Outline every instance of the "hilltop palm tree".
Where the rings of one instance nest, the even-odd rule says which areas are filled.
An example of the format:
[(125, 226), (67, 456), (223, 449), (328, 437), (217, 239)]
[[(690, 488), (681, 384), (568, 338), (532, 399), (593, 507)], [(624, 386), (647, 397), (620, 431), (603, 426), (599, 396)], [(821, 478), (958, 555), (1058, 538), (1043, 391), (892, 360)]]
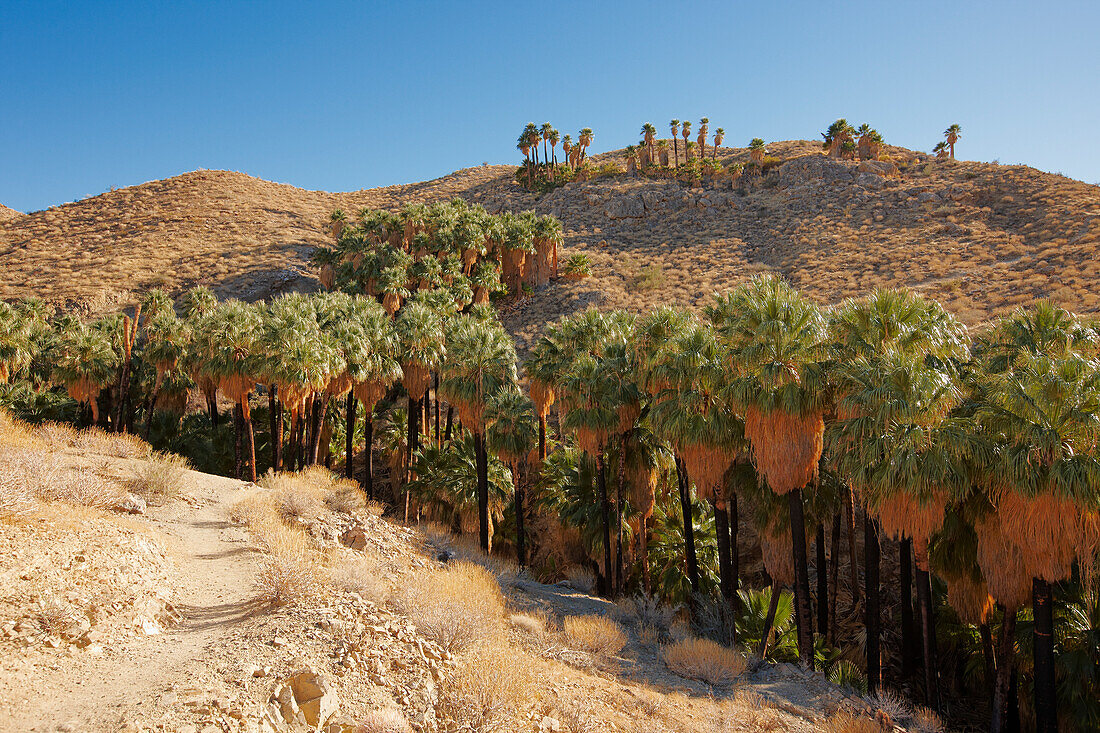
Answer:
[(775, 493), (788, 498), (799, 626), (799, 652), (802, 663), (813, 668), (813, 631), (810, 604), (805, 523), (802, 489), (815, 480), (821, 455), (827, 393), (824, 364), (826, 356), (827, 324), (817, 307), (776, 276), (758, 278), (717, 300), (709, 312), (730, 352), (731, 365), (737, 375), (731, 386), (735, 397), (744, 410), (745, 429), (756, 469)]
[(515, 515), (517, 538), (517, 559), (521, 567), (527, 564), (525, 525), (524, 476), (528, 458), (537, 445), (538, 438), (532, 401), (510, 384), (490, 398), (485, 410), (486, 438), (488, 448), (510, 467), (513, 478)]
[(567, 134), (564, 137), (562, 141), (563, 152), (566, 157), (566, 163), (571, 165), (572, 159), (573, 142), (571, 136)]
[(548, 122), (544, 122), (539, 130), (543, 146), (543, 160), (544, 164), (550, 164), (550, 158), (547, 151), (547, 144), (549, 141), (554, 127)]
[(627, 173), (632, 176), (636, 175), (638, 170), (637, 146), (633, 145), (627, 145), (625, 151), (627, 162)]
[(459, 316), (450, 323), (447, 332), (447, 354), (441, 368), (440, 392), (457, 410), (463, 425), (472, 432), (474, 438), (478, 477), (479, 539), (482, 550), (490, 552), (489, 496), (488, 487), (485, 408), (490, 398), (504, 388), (516, 384), (516, 357), (513, 341), (493, 317)]
[(709, 118), (703, 117), (700, 122), (698, 130), (697, 143), (700, 152), (699, 154), (700, 160), (705, 160), (705, 150), (707, 139), (707, 135), (709, 131)]
[(682, 128), (681, 132), (685, 146), (685, 164), (688, 160), (687, 149), (691, 130), (691, 121), (685, 120), (682, 124)]
[(670, 121), (670, 128), (671, 136), (674, 148), (674, 161), (677, 168), (679, 166), (678, 153), (678, 139), (680, 132), (680, 122), (677, 118)]
[(839, 158), (846, 152), (846, 144), (854, 143), (853, 138), (855, 131), (846, 119), (841, 118), (832, 123), (823, 135), (823, 148), (830, 157)]
[(654, 154), (654, 147), (656, 132), (656, 128), (650, 123), (645, 123), (641, 129), (641, 133), (643, 136), (644, 143), (648, 151), (649, 159), (651, 164), (656, 164), (656, 158)]
[(658, 160), (661, 167), (669, 167), (669, 158), (667, 148), (667, 140), (661, 139), (657, 141)]
[(718, 128), (715, 133), (714, 138), (714, 147), (712, 156), (712, 160), (716, 160), (716, 158), (719, 146), (721, 145), (724, 139), (724, 128)]
[(940, 141), (933, 147), (933, 151), (938, 159), (942, 160), (947, 159), (949, 154), (946, 142)]
[(944, 132), (945, 139), (950, 151), (950, 158), (955, 161), (955, 145), (961, 135), (961, 127), (957, 124), (951, 124)]
[(578, 135), (578, 142), (580, 149), (580, 158), (579, 163), (583, 163), (586, 153), (587, 147), (593, 142), (594, 136), (591, 128), (583, 128)]
[(866, 123), (863, 123), (856, 132), (858, 135), (858, 154), (860, 159), (873, 159), (877, 158), (883, 141), (880, 134)]
[(760, 138), (753, 138), (749, 145), (750, 159), (759, 173), (762, 169), (763, 162), (766, 152), (766, 148), (764, 140)]
[(555, 175), (553, 170), (556, 166), (556, 147), (561, 138), (558, 130), (555, 128), (550, 131), (549, 140), (551, 148), (551, 163), (552, 169), (551, 171), (552, 181)]

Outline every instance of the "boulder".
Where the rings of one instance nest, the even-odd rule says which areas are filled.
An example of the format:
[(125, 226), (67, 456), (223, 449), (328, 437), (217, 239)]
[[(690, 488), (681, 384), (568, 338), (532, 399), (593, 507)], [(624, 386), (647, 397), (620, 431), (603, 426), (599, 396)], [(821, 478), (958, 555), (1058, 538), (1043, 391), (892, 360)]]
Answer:
[(354, 525), (340, 535), (340, 542), (351, 549), (356, 550), (361, 550), (366, 547), (367, 541), (365, 530), (361, 525)]
[(126, 495), (118, 499), (113, 507), (114, 510), (131, 514), (145, 514), (147, 510), (147, 503), (143, 498), (132, 493), (127, 493)]
[(325, 681), (324, 677), (309, 669), (305, 669), (295, 673), (287, 679), (298, 707), (304, 717), (307, 724), (317, 729), (339, 710), (339, 701), (336, 691)]
[[(785, 188), (798, 185), (810, 181), (819, 181), (827, 183), (849, 182), (853, 180), (858, 166), (854, 162), (834, 159), (823, 155), (809, 154), (785, 162), (777, 169), (780, 186)], [(752, 176), (744, 176), (743, 178), (752, 178)]]
[(885, 179), (880, 175), (868, 172), (860, 173), (856, 181), (857, 185), (870, 190), (882, 190), (885, 186)]
[(864, 160), (859, 163), (858, 169), (860, 173), (871, 173), (887, 177), (893, 177), (901, 175), (898, 169), (894, 163), (886, 161)]
[(608, 202), (605, 208), (605, 213), (608, 218), (615, 219), (636, 218), (645, 217), (645, 205), (641, 196), (634, 194), (624, 194), (615, 196)]

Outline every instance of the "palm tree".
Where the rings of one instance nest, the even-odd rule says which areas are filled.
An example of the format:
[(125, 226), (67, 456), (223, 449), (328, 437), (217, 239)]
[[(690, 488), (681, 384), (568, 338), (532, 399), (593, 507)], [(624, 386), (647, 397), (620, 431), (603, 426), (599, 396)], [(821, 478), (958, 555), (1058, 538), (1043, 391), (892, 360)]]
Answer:
[(503, 388), (516, 384), (516, 357), (513, 341), (495, 318), (480, 318), (473, 316), (459, 316), (451, 321), (447, 330), (447, 354), (441, 368), (440, 392), (457, 410), (463, 425), (472, 432), (474, 438), (478, 475), (479, 521), (479, 539), (482, 550), (490, 552), (490, 530), (485, 408), (489, 399)]
[(766, 152), (766, 148), (764, 140), (760, 138), (753, 138), (749, 145), (750, 159), (754, 166), (757, 172), (762, 172), (762, 166)]
[(688, 141), (690, 136), (691, 128), (691, 121), (685, 120), (682, 124), (682, 132), (681, 132), (685, 145), (685, 164), (688, 160), (687, 153)]
[(700, 153), (700, 160), (705, 160), (705, 150), (708, 131), (709, 133), (709, 118), (703, 117), (700, 122), (698, 131), (697, 142)]
[(543, 163), (549, 165), (550, 159), (546, 147), (553, 131), (553, 126), (548, 122), (544, 122), (539, 130), (543, 145)]
[(825, 149), (830, 157), (839, 158), (845, 151), (845, 146), (849, 143), (854, 143), (853, 138), (855, 131), (852, 127), (845, 119), (841, 118), (832, 123), (822, 135), (823, 139), (823, 149)]
[(419, 447), (420, 428), (418, 418), (422, 410), (421, 404), (430, 383), (431, 372), (440, 366), (446, 354), (446, 344), (443, 319), (439, 313), (423, 303), (416, 302), (404, 307), (396, 321), (396, 330), (400, 345), (400, 360), (403, 373), (402, 382), (408, 396), (408, 438), (407, 442), (408, 464), (412, 463), (412, 456)]
[(944, 132), (945, 139), (950, 151), (950, 158), (955, 161), (955, 145), (961, 134), (961, 127), (957, 124), (951, 124)]
[(775, 493), (788, 498), (795, 577), (796, 604), (799, 622), (799, 649), (801, 662), (812, 668), (814, 659), (802, 489), (815, 480), (822, 451), (823, 419), (827, 395), (824, 364), (826, 358), (827, 324), (817, 307), (776, 276), (759, 277), (716, 301), (709, 312), (728, 348), (732, 366), (738, 376), (731, 384), (735, 398), (744, 409), (745, 429), (756, 469)]
[[(1037, 731), (1055, 731), (1058, 727), (1055, 670), (1052, 584), (1070, 578), (1075, 560), (1091, 558), (1100, 536), (1100, 457), (1096, 448), (1100, 432), (1100, 372), (1094, 359), (1097, 352), (1097, 334), (1064, 310), (1045, 302), (1002, 321), (980, 348), (986, 369), (979, 386), (979, 419), (984, 433), (997, 446), (989, 473), (992, 499), (1002, 539), (1015, 548), (1023, 568), (982, 566), (983, 571), (995, 587), (999, 576), (1013, 575), (1009, 585), (1019, 589), (1030, 575), (1034, 623), (1034, 684)], [(1023, 599), (1003, 596), (993, 587), (994, 594), (1009, 607)], [(981, 543), (988, 541), (988, 528), (978, 525)]]
[(555, 128), (550, 131), (549, 141), (551, 146), (551, 171), (552, 181), (556, 174), (553, 169), (556, 167), (556, 147), (561, 138), (557, 129)]
[(486, 439), (489, 449), (511, 468), (514, 485), (514, 498), (517, 541), (517, 560), (522, 567), (527, 564), (525, 529), (524, 475), (529, 456), (536, 447), (538, 438), (532, 401), (510, 384), (491, 397), (485, 409)]
[(680, 122), (677, 118), (670, 121), (670, 128), (671, 136), (674, 148), (674, 161), (677, 168), (679, 166), (678, 153), (678, 139), (680, 132)]
[(563, 152), (566, 156), (566, 162), (571, 165), (572, 159), (571, 153), (573, 148), (573, 142), (571, 136), (567, 134), (564, 137), (562, 141)]
[(151, 291), (146, 298), (146, 318), (144, 324), (144, 332), (143, 359), (154, 367), (156, 371), (154, 382), (149, 391), (145, 407), (146, 421), (144, 434), (147, 442), (150, 435), (154, 411), (159, 392), (167, 374), (175, 369), (183, 356), (189, 336), (184, 327), (184, 323), (178, 318), (171, 307), (157, 308), (154, 303), (160, 291)]
[(642, 126), (641, 133), (643, 136), (644, 143), (648, 151), (650, 163), (656, 164), (656, 158), (654, 154), (654, 147), (656, 132), (656, 128), (650, 123), (646, 123)]
[(632, 176), (636, 175), (638, 170), (637, 147), (634, 145), (627, 145), (625, 150), (627, 161), (627, 173)]
[(858, 152), (860, 160), (867, 159), (875, 159), (878, 155), (883, 141), (881, 135), (875, 130), (870, 127), (867, 123), (863, 123), (856, 132), (858, 135)]
[(712, 160), (716, 160), (718, 149), (724, 139), (724, 128), (718, 128), (715, 133), (714, 138), (714, 147), (712, 156)]
[(578, 142), (580, 149), (580, 159), (579, 161), (581, 164), (586, 156), (586, 149), (592, 142), (594, 138), (593, 132), (591, 128), (583, 128), (579, 133), (578, 138)]
[(98, 395), (108, 384), (118, 365), (119, 356), (107, 335), (75, 319), (70, 319), (60, 324), (57, 343), (53, 351), (54, 364), (51, 377), (52, 381), (65, 387), (70, 397), (90, 410), (92, 422), (97, 423), (99, 419)]
[(933, 151), (936, 155), (937, 159), (944, 160), (942, 159), (947, 159), (949, 153), (948, 152), (947, 144), (941, 140), (933, 147)]
[(667, 148), (667, 141), (662, 139), (657, 141), (658, 158), (660, 166), (668, 168), (669, 164), (669, 158)]

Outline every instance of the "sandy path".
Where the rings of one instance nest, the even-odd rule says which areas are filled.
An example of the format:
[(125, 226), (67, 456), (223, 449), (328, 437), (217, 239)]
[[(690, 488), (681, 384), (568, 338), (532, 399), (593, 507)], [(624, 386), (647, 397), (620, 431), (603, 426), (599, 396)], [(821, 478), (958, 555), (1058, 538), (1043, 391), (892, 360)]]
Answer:
[(151, 529), (162, 538), (178, 569), (177, 608), (185, 620), (162, 634), (134, 637), (106, 647), (101, 655), (42, 659), (22, 675), (6, 679), (0, 694), (8, 703), (0, 716), (0, 731), (119, 731), (130, 721), (159, 717), (167, 703), (185, 700), (188, 679), (195, 679), (205, 667), (222, 661), (210, 652), (238, 621), (261, 609), (254, 587), (256, 567), (251, 558), (244, 530), (229, 523), (225, 512), (243, 486), (238, 481), (192, 472), (187, 483), (192, 504), (175, 501), (166, 506), (151, 508), (146, 518)]

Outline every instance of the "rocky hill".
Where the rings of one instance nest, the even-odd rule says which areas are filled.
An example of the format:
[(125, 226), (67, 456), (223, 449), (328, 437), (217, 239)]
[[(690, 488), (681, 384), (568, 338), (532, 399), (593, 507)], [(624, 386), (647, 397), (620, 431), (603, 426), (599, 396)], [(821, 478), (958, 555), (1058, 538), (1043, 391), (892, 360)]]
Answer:
[[(230, 172), (201, 171), (108, 193), (0, 223), (0, 298), (38, 295), (56, 304), (96, 311), (130, 301), (141, 290), (156, 286), (178, 289), (205, 282), (221, 294), (256, 299), (286, 289), (311, 289), (316, 281), (307, 264), (311, 248), (326, 241), (326, 219), (332, 208), (389, 207), (461, 196), (494, 210), (531, 208), (560, 217), (565, 229), (564, 254), (587, 252), (595, 275), (582, 282), (555, 281), (506, 313), (506, 321), (522, 347), (548, 320), (591, 304), (641, 310), (658, 303), (705, 304), (712, 291), (727, 288), (759, 272), (779, 272), (824, 304), (859, 295), (876, 286), (907, 286), (927, 292), (972, 325), (1044, 296), (1085, 314), (1099, 311), (1100, 187), (1022, 166), (940, 161), (893, 146), (886, 150), (899, 169), (824, 158), (815, 142), (788, 141), (768, 144), (777, 165), (765, 176), (688, 188), (675, 181), (620, 176), (570, 184), (542, 196), (526, 192), (512, 180), (513, 166), (469, 168), (434, 181), (340, 194), (307, 191)], [(747, 149), (721, 148), (719, 161), (747, 160)], [(620, 151), (595, 156), (595, 162), (617, 161)]]
[(23, 214), (6, 206), (0, 205), (0, 223), (7, 222), (23, 216)]

